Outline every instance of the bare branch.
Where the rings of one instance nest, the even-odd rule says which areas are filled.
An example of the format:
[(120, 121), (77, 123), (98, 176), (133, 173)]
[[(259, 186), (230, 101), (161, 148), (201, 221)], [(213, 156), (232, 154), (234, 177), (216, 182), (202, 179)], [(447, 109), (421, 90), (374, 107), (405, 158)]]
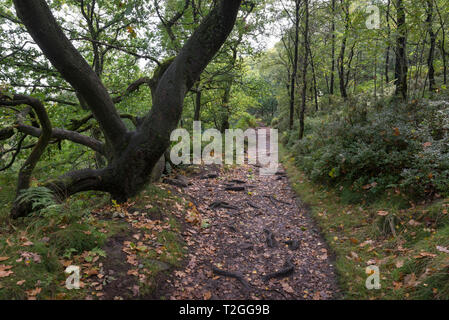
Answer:
[(29, 96), (21, 95), (13, 95), (15, 96), (11, 99), (5, 96), (0, 97), (0, 105), (18, 106), (23, 104), (31, 106), (39, 119), (42, 129), (40, 133), (38, 142), (20, 170), (18, 179), (17, 194), (22, 190), (29, 188), (30, 184), (31, 175), (34, 169), (50, 141), (52, 134), (52, 128), (50, 120), (43, 104), (37, 99)]

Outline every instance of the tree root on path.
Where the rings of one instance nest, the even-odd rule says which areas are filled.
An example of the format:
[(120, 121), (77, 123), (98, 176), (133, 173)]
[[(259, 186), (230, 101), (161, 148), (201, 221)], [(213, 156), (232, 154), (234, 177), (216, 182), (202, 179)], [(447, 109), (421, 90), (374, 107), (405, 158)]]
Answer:
[(243, 284), (244, 287), (248, 290), (250, 290), (250, 286), (241, 273), (235, 272), (231, 272), (223, 270), (222, 270), (214, 266), (212, 266), (212, 270), (214, 274), (221, 276), (228, 277), (236, 279)]
[(263, 278), (264, 281), (267, 281), (271, 279), (278, 278), (284, 278), (289, 276), (294, 273), (294, 266), (292, 262), (291, 258), (288, 260), (287, 260), (282, 269), (276, 272), (265, 275)]
[(276, 241), (273, 233), (267, 229), (264, 229), (264, 233), (266, 234), (266, 241), (267, 245), (269, 248), (273, 248), (276, 247)]
[(236, 179), (232, 179), (234, 180), (230, 180), (229, 183), (234, 184), (245, 184), (246, 182), (242, 180)]
[(247, 202), (249, 206), (255, 209), (259, 209), (261, 208), (250, 201), (248, 200)]
[(210, 210), (211, 209), (221, 209), (221, 208), (225, 209), (238, 210), (238, 207), (231, 205), (228, 203), (224, 201), (216, 201), (209, 205)]
[(244, 191), (246, 190), (245, 186), (228, 186), (224, 188), (226, 189), (224, 190), (229, 191)]
[(220, 176), (216, 173), (211, 173), (207, 174), (201, 177), (200, 179), (205, 180), (210, 179), (214, 179), (219, 177)]
[(291, 205), (291, 203), (281, 200), (275, 198), (274, 196), (270, 195), (264, 195), (263, 197), (267, 198), (275, 205), (277, 204), (274, 202), (277, 202), (288, 205)]
[(183, 181), (176, 179), (165, 178), (163, 181), (163, 183), (171, 185), (182, 188), (184, 188), (188, 187), (188, 184), (184, 181)]
[(300, 245), (299, 241), (295, 240), (290, 240), (283, 242), (288, 246), (290, 250), (295, 250), (299, 249)]

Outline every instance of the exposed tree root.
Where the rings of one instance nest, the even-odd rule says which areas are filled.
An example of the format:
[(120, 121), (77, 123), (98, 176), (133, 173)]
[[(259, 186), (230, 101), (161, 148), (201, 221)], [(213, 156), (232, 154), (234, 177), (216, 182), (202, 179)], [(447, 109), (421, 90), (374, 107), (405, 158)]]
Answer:
[(226, 209), (237, 210), (239, 209), (235, 206), (229, 204), (229, 203), (222, 201), (216, 201), (209, 205), (209, 208), (214, 209)]
[(280, 270), (276, 272), (271, 273), (264, 276), (263, 279), (265, 281), (276, 278), (284, 278), (289, 276), (294, 273), (294, 266), (290, 258), (284, 265), (284, 267)]
[(214, 273), (214, 274), (226, 277), (234, 278), (241, 282), (244, 287), (249, 290), (250, 290), (250, 287), (248, 283), (244, 278), (243, 275), (237, 272), (231, 272), (223, 270), (220, 269), (214, 266), (212, 266), (212, 270)]
[(267, 229), (264, 229), (264, 233), (266, 234), (266, 241), (267, 245), (269, 248), (273, 248), (276, 247), (277, 244), (274, 236), (272, 232)]

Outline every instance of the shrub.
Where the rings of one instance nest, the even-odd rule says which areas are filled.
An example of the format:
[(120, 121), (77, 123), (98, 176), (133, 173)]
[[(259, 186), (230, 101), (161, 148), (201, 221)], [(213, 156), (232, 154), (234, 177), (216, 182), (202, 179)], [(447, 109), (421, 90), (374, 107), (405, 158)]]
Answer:
[(239, 129), (245, 130), (249, 128), (253, 128), (257, 126), (257, 122), (256, 118), (252, 115), (248, 113), (244, 112), (245, 113), (242, 113), (240, 118), (235, 126), (238, 130)]
[(376, 104), (352, 99), (329, 114), (319, 113), (307, 122), (305, 138), (300, 142), (292, 134), (286, 139), (295, 156), (297, 164), (312, 180), (333, 185), (347, 185), (353, 190), (366, 191), (372, 194), (379, 194), (390, 188), (401, 190), (408, 195), (417, 198), (431, 197), (437, 193), (447, 194), (449, 189), (449, 104), (444, 102), (420, 101), (405, 105), (386, 100)]

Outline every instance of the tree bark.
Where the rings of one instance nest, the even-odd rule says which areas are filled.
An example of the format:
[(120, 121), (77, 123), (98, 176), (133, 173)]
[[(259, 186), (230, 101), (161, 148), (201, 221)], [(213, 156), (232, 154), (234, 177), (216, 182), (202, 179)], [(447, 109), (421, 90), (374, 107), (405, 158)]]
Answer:
[(316, 75), (314, 58), (310, 47), (310, 40), (309, 42), (309, 46), (308, 48), (310, 59), (312, 71), (313, 83), (314, 94), (315, 108), (316, 111), (319, 111), (318, 96), (317, 79)]
[(396, 94), (401, 96), (404, 101), (407, 99), (407, 90), (408, 92), (407, 79), (408, 68), (407, 63), (407, 52), (406, 48), (407, 40), (406, 17), (405, 8), (403, 0), (396, 0), (397, 19), (397, 28), (396, 51), (395, 76)]
[(292, 69), (290, 89), (290, 102), (289, 125), (289, 129), (292, 130), (294, 121), (295, 98), (296, 88), (296, 81), (298, 65), (299, 55), (299, 38), (300, 8), (300, 0), (295, 0), (295, 27), (294, 50), (294, 56)]
[(201, 116), (201, 104), (202, 92), (200, 87), (199, 86), (196, 90), (195, 95), (195, 108), (194, 117), (194, 121), (200, 121)]
[(341, 2), (345, 16), (345, 29), (340, 50), (338, 61), (339, 80), (341, 97), (342, 96), (346, 101), (348, 97), (346, 87), (347, 89), (345, 78), (345, 74), (344, 61), (347, 41), (348, 37), (350, 22), (350, 15), (348, 6), (345, 4), (344, 0), (341, 1)]
[(386, 15), (387, 25), (387, 39), (388, 43), (386, 51), (385, 66), (385, 82), (388, 84), (390, 80), (389, 78), (390, 60), (390, 52), (391, 48), (390, 43), (391, 30), (390, 23), (391, 0), (388, 0), (387, 5), (387, 11)]
[(429, 89), (432, 93), (436, 89), (435, 74), (434, 61), (435, 51), (436, 39), (436, 35), (433, 29), (434, 0), (426, 0), (427, 8), (427, 17), (426, 22), (428, 30), (430, 40), (430, 44), (428, 57), (427, 61), (428, 67)]
[(302, 71), (302, 78), (303, 82), (301, 107), (300, 114), (300, 124), (299, 139), (301, 140), (304, 135), (304, 125), (306, 105), (307, 89), (307, 74), (308, 66), (309, 44), (309, 0), (304, 0), (305, 12), (304, 40), (304, 63)]
[(334, 94), (335, 78), (335, 44), (336, 40), (335, 29), (335, 21), (336, 5), (335, 1), (337, 0), (332, 0), (332, 18), (331, 27), (332, 39), (331, 60), (331, 67), (330, 88), (330, 94), (332, 95)]

